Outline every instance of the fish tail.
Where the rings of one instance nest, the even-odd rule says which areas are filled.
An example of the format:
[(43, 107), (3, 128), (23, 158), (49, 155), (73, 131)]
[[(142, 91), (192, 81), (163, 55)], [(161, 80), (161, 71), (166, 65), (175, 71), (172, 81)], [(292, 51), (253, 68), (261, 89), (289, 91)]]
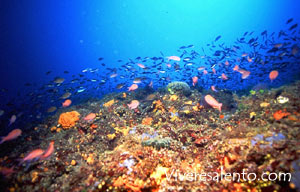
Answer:
[(24, 162), (24, 161), (25, 160), (21, 159), (16, 160), (19, 161), (18, 166), (22, 165)]
[(6, 137), (1, 137), (1, 139), (0, 144), (4, 143), (6, 141), (5, 138)]

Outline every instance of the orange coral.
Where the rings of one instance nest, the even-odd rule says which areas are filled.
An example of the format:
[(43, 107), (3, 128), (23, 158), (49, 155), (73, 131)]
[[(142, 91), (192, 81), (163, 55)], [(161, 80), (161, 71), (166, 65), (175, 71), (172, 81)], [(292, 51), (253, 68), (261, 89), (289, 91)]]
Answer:
[(117, 179), (113, 182), (113, 186), (118, 187), (122, 186), (123, 184), (124, 186), (125, 181), (122, 177), (118, 177), (118, 179)]
[(136, 192), (140, 192), (141, 190), (144, 186), (144, 181), (137, 178), (133, 183), (128, 181), (125, 177), (125, 180), (124, 178), (120, 176), (120, 177), (113, 182), (113, 186), (118, 187), (122, 187), (122, 186), (131, 191)]
[(153, 118), (149, 117), (147, 117), (143, 119), (142, 122), (143, 125), (151, 125), (153, 120)]
[(95, 124), (91, 124), (90, 127), (92, 129), (96, 129), (98, 126)]
[(164, 106), (163, 105), (161, 101), (159, 100), (155, 100), (157, 101), (153, 101), (153, 104), (155, 104), (155, 108), (154, 108), (153, 112), (155, 112), (159, 110), (163, 112), (165, 112)]
[(77, 120), (78, 122), (80, 114), (76, 111), (72, 111), (70, 112), (62, 113), (59, 118), (58, 123), (61, 124), (64, 129), (73, 127), (73, 125), (74, 127)]
[(276, 111), (273, 115), (273, 117), (276, 118), (274, 119), (278, 121), (278, 120), (282, 119), (282, 118), (287, 116), (291, 114), (287, 112), (286, 113), (284, 109), (284, 112), (281, 110), (278, 111)]

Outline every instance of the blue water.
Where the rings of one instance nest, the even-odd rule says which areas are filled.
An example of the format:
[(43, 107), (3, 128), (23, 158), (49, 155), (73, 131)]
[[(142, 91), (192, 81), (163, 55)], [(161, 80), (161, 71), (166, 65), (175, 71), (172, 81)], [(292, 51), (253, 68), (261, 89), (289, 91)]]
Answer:
[[(193, 75), (199, 77), (197, 88), (209, 89), (211, 85), (215, 85), (218, 89), (226, 89), (234, 91), (243, 90), (247, 92), (254, 86), (260, 83), (265, 84), (269, 87), (277, 87), (299, 79), (299, 53), (295, 56), (291, 56), (292, 45), (299, 45), (299, 26), (293, 30), (288, 29), (300, 21), (300, 16), (299, 12), (300, 2), (283, 0), (273, 1), (250, 0), (246, 1), (196, 0), (143, 1), (137, 0), (92, 1), (37, 1), (12, 0), (0, 2), (0, 54), (1, 102), (0, 109), (5, 110), (1, 118), (1, 126), (7, 127), (9, 119), (13, 113), (33, 119), (37, 116), (43, 116), (49, 106), (60, 106), (63, 100), (59, 98), (62, 94), (68, 91), (72, 93), (71, 99), (76, 103), (92, 97), (101, 97), (108, 93), (118, 91), (126, 91), (135, 77), (146, 77), (139, 88), (146, 87), (152, 81), (155, 89), (164, 86), (168, 83), (175, 80), (186, 81), (191, 87)], [(167, 67), (167, 56), (182, 56), (182, 59), (191, 55), (194, 50), (197, 54), (193, 60), (194, 64), (185, 66), (186, 62), (171, 62), (172, 70)], [(251, 72), (250, 76), (242, 81), (239, 73), (232, 70), (235, 64)], [(217, 55), (216, 51), (232, 47), (237, 44), (241, 49), (234, 53)], [(273, 48), (275, 43), (287, 43), (275, 54), (266, 52)], [(268, 75), (271, 70), (279, 70), (279, 77), (271, 83)], [(235, 60), (245, 52), (254, 60), (250, 64), (245, 57), (240, 63)], [(62, 77), (66, 80), (59, 86), (51, 81), (56, 77)], [(142, 74), (146, 71), (138, 67), (136, 63), (143, 63), (148, 69), (149, 74)], [(253, 37), (258, 45), (255, 49), (249, 47), (249, 42)], [(209, 74), (204, 76), (197, 68), (202, 66), (206, 68)], [(215, 64), (217, 73), (214, 77), (211, 73), (211, 68)], [(220, 79), (222, 72), (230, 78), (226, 81)], [(119, 90), (114, 87), (122, 82), (125, 86)], [(277, 37), (281, 29), (285, 32), (286, 36)], [(179, 47), (193, 45), (190, 49), (179, 49)], [(176, 63), (181, 67), (178, 71), (173, 70)], [(95, 72), (81, 72), (89, 67)], [(114, 78), (108, 77), (115, 72), (119, 75)], [(246, 43), (237, 43), (243, 36)], [(229, 61), (229, 66), (224, 67), (225, 60)], [(286, 24), (289, 18), (293, 18), (292, 23)], [(269, 62), (262, 65), (259, 59)], [(75, 93), (80, 89), (86, 89), (81, 93)], [(267, 29), (267, 35), (261, 34)], [(264, 49), (259, 49), (260, 45), (264, 45)], [(75, 79), (79, 80), (75, 83), (70, 82)], [(277, 57), (270, 61), (270, 56)], [(166, 71), (166, 73), (156, 73), (159, 71)], [(287, 54), (279, 57), (280, 53)], [(215, 41), (220, 34), (221, 38)], [(152, 57), (161, 58), (157, 60)], [(103, 60), (99, 61), (100, 56)], [(46, 75), (49, 70), (50, 74)]]

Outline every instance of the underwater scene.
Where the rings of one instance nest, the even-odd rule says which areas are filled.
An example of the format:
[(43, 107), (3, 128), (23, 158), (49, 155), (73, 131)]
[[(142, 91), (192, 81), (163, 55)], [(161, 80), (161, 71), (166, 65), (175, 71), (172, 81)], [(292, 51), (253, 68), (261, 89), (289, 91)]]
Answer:
[(0, 137), (0, 191), (77, 192), (234, 192), (300, 192), (300, 54), (299, 1), (285, 0), (272, 1), (262, 0), (229, 1), (221, 0), (154, 0), (50, 1), (9, 0), (0, 2)]

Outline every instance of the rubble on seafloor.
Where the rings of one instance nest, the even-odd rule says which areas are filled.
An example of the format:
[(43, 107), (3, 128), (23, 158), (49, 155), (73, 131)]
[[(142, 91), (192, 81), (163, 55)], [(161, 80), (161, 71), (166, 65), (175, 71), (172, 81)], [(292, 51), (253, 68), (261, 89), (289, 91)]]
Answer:
[[(96, 100), (67, 108), (59, 109), (55, 115), (51, 116), (42, 124), (37, 125), (33, 130), (24, 132), (21, 138), (1, 145), (0, 170), (3, 174), (7, 168), (14, 167), (10, 172), (1, 178), (1, 191), (135, 191), (242, 191), (297, 191), (300, 187), (299, 175), (300, 143), (300, 82), (270, 90), (256, 91), (252, 90), (247, 96), (241, 96), (223, 91), (217, 93), (207, 92), (223, 103), (222, 113), (202, 102), (205, 94), (191, 88), (191, 94), (177, 94), (173, 91), (155, 92), (143, 95), (138, 92), (124, 93), (114, 93), (106, 96), (100, 100)], [(292, 173), (291, 181), (277, 180), (244, 180), (236, 181), (217, 178), (208, 178), (201, 180), (194, 174), (209, 173), (255, 173), (259, 178), (262, 174), (287, 173)], [(50, 158), (43, 160), (37, 160), (29, 163), (28, 168), (23, 165), (18, 166), (18, 159), (22, 158), (27, 152), (37, 148), (45, 149), (52, 139), (55, 143), (55, 152)], [(130, 109), (127, 104), (138, 98), (140, 105), (134, 109)], [(83, 120), (89, 113), (93, 120)]]

